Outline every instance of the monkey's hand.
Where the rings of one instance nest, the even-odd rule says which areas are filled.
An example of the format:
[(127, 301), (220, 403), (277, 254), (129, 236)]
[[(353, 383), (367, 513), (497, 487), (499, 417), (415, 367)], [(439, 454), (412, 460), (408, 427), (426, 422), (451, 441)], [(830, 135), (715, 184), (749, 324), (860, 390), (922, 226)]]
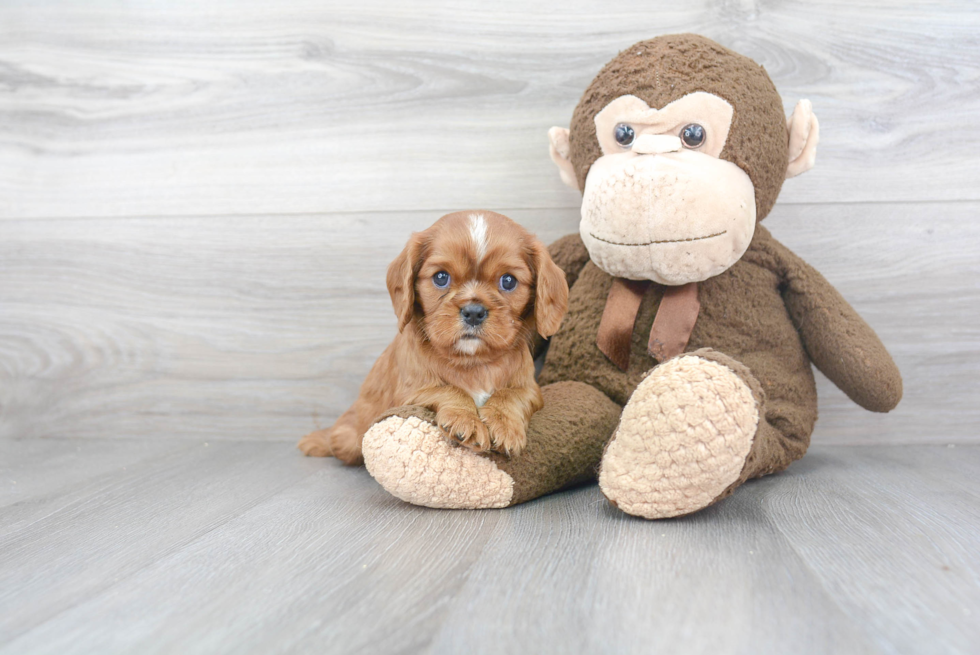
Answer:
[(807, 352), (816, 367), (857, 404), (871, 411), (886, 412), (894, 408), (902, 397), (902, 378), (897, 367), (876, 333), (820, 273), (786, 248), (773, 239), (769, 242), (777, 249), (785, 267), (784, 275), (786, 282), (783, 292), (783, 300), (800, 335)]

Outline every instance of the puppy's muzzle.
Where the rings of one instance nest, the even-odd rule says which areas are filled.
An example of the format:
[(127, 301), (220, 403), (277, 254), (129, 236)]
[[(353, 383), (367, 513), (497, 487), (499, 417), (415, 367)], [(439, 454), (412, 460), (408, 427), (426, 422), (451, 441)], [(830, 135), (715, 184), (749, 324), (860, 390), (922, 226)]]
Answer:
[(460, 309), (460, 315), (464, 323), (472, 327), (478, 327), (485, 321), (488, 315), (488, 310), (481, 304), (472, 303), (466, 305)]

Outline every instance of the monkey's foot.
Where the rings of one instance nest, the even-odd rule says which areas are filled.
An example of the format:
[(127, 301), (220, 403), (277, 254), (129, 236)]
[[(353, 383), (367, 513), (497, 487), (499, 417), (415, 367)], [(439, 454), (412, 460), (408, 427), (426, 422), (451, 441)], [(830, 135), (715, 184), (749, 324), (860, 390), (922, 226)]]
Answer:
[(512, 503), (514, 480), (490, 459), (479, 455), (469, 449), (450, 443), (442, 429), (430, 422), (416, 416), (392, 415), (374, 424), (365, 434), (362, 445), (364, 461), (369, 472), (387, 492), (409, 503), (434, 508), (477, 509), (506, 507)]
[(740, 483), (759, 423), (759, 400), (746, 381), (752, 378), (745, 367), (719, 353), (699, 351), (672, 359), (658, 366), (641, 382), (624, 408), (620, 424), (603, 456), (599, 477), (600, 489), (611, 502), (626, 513), (651, 519), (685, 515), (703, 508), (728, 495)]

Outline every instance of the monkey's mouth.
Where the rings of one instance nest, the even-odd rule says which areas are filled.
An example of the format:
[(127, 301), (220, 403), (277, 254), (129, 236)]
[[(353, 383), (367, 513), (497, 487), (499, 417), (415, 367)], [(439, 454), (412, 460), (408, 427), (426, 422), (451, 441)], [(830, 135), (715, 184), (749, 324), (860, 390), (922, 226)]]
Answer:
[(602, 238), (590, 232), (590, 236), (599, 241), (613, 245), (628, 246), (645, 246), (659, 244), (675, 243), (699, 241), (721, 236), (727, 233), (727, 229), (720, 232), (708, 235), (697, 237), (677, 239), (667, 240), (657, 240), (641, 243), (625, 243), (617, 242)]

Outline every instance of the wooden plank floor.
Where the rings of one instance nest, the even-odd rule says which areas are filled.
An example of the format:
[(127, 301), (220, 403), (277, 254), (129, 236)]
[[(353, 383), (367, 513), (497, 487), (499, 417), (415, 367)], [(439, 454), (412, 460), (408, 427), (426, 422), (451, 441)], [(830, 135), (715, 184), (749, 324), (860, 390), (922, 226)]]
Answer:
[(784, 473), (750, 483), (730, 499), (689, 518), (655, 522), (633, 519), (609, 507), (593, 485), (505, 510), (458, 512), (411, 507), (384, 493), (363, 469), (303, 458), (288, 443), (110, 440), (10, 440), (0, 444), (0, 653), (390, 653), (426, 652), (573, 653), (972, 653), (980, 642), (980, 446), (818, 446)]

